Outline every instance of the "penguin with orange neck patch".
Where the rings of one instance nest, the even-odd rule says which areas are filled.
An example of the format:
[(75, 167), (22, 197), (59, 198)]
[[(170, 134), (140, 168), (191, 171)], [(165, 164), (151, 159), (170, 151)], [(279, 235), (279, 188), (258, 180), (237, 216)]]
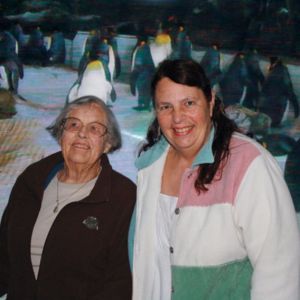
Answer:
[(103, 100), (107, 104), (110, 96), (112, 101), (115, 101), (115, 94), (112, 85), (110, 81), (110, 76), (107, 75), (109, 71), (105, 69), (108, 67), (101, 61), (97, 55), (94, 56), (92, 55), (83, 72), (78, 78), (72, 86), (69, 91), (67, 98), (67, 103), (74, 101), (75, 99), (83, 96), (92, 95), (97, 97)]
[(151, 54), (155, 67), (157, 67), (159, 63), (168, 58), (169, 58), (172, 52), (171, 39), (170, 35), (165, 31), (161, 31), (163, 32), (158, 33), (155, 38), (153, 42), (151, 42), (150, 46), (150, 50)]

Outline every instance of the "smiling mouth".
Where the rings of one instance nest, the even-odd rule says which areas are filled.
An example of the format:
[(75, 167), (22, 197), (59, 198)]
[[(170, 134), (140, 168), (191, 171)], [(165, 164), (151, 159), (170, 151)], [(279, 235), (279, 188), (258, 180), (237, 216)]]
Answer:
[(193, 127), (191, 126), (187, 127), (181, 128), (173, 128), (173, 132), (174, 130), (175, 135), (180, 136), (186, 135), (190, 133), (191, 132)]
[(87, 145), (83, 144), (79, 144), (75, 143), (77, 144), (73, 144), (73, 147), (77, 149), (79, 149), (88, 150), (89, 148)]

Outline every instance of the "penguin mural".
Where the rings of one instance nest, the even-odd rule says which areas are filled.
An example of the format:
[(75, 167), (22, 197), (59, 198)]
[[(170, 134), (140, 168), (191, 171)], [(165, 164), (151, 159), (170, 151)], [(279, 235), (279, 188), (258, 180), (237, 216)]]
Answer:
[(23, 48), (26, 44), (26, 39), (25, 35), (23, 31), (23, 29), (20, 23), (16, 22), (12, 27), (10, 31), (14, 37), (17, 41), (20, 49), (19, 48), (19, 53), (21, 52)]
[(48, 52), (46, 47), (44, 43), (44, 36), (39, 26), (36, 26), (32, 31), (30, 35), (29, 40), (24, 50), (22, 58), (25, 63), (30, 64), (39, 64), (43, 66), (45, 66), (48, 64), (49, 60)]
[(116, 38), (116, 32), (114, 27), (108, 27), (107, 30), (108, 37), (107, 35), (108, 44), (112, 47), (113, 53), (113, 55), (111, 59), (110, 57), (111, 62), (114, 57), (115, 65), (113, 75), (114, 75), (113, 78), (115, 79), (119, 77), (121, 72), (121, 60), (119, 54), (118, 48), (118, 44)]
[(51, 34), (50, 41), (49, 54), (48, 54), (50, 62), (56, 64), (56, 63), (60, 63), (63, 64), (65, 60), (66, 50), (64, 37), (63, 33), (57, 30), (56, 29), (52, 35)]
[(75, 99), (83, 96), (92, 95), (97, 97), (103, 100), (107, 105), (109, 95), (111, 95), (112, 91), (112, 86), (109, 80), (107, 80), (105, 70), (102, 62), (98, 59), (94, 59), (89, 62), (81, 76), (77, 79), (70, 89), (67, 98), (67, 103), (74, 101)]
[(141, 37), (138, 42), (138, 44), (133, 53), (132, 58), (132, 70), (130, 76), (130, 83), (131, 93), (136, 96), (136, 89), (138, 94), (138, 106), (132, 108), (139, 111), (146, 110), (151, 111), (151, 79), (154, 73), (155, 69), (154, 63), (151, 54), (150, 48), (147, 42), (147, 37)]
[(261, 87), (263, 84), (265, 79), (260, 67), (259, 62), (259, 58), (256, 50), (254, 49), (250, 49), (246, 52), (245, 57), (245, 62), (247, 67), (249, 79), (249, 83), (247, 87), (247, 91), (243, 104), (245, 107), (256, 110), (258, 105), (260, 91)]
[(179, 24), (178, 29), (178, 31), (174, 44), (172, 55), (171, 54), (172, 59), (191, 59), (192, 57), (192, 45), (189, 34), (188, 33), (185, 29), (184, 24)]
[[(6, 88), (17, 94), (18, 90), (19, 79), (22, 79), (24, 74), (23, 65), (17, 54), (18, 44), (16, 40), (10, 32), (6, 31), (0, 31), (0, 66), (2, 66), (5, 72), (4, 74), (2, 71), (2, 86)], [(7, 83), (7, 86), (3, 85), (3, 81)]]
[(115, 54), (112, 46), (108, 43), (108, 39), (107, 38), (103, 38), (102, 42), (98, 47), (98, 48), (94, 50), (96, 51), (99, 58), (102, 62), (103, 63), (107, 65), (110, 75), (110, 80), (113, 85), (113, 78), (115, 78), (115, 65), (116, 67), (115, 58)]
[(165, 32), (162, 32), (157, 34), (153, 42), (150, 43), (150, 50), (152, 59), (155, 66), (156, 67), (157, 67), (159, 63), (168, 58), (169, 58), (172, 52), (171, 39), (169, 35)]
[(112, 87), (111, 99), (114, 103), (115, 101), (117, 96), (116, 95), (116, 90), (115, 92), (113, 81), (115, 69), (115, 59), (114, 52), (112, 46), (108, 44), (108, 42), (107, 38), (103, 37), (101, 39), (99, 43), (94, 44), (93, 48), (92, 48), (89, 56), (92, 57), (97, 57), (98, 60), (102, 63), (106, 76), (106, 78), (110, 83)]
[(115, 68), (115, 59), (113, 49), (108, 43), (108, 41), (105, 37), (101, 36), (101, 32), (99, 31), (92, 32), (86, 41), (85, 50), (80, 62), (78, 72), (78, 78), (82, 78), (83, 73), (86, 69), (88, 64), (92, 61), (97, 60), (101, 62), (101, 65), (105, 73), (105, 78), (110, 84), (112, 89), (110, 98), (112, 102), (115, 102), (117, 96), (115, 90), (113, 86), (113, 80)]
[(217, 84), (220, 80), (222, 75), (221, 66), (221, 57), (219, 49), (219, 47), (217, 44), (213, 44), (205, 53), (200, 62), (200, 64), (203, 68), (207, 76), (210, 81), (211, 87), (212, 87)]
[(284, 176), (290, 191), (294, 204), (295, 208), (298, 214), (300, 211), (300, 139), (297, 140), (291, 152), (288, 154), (285, 166)]
[(297, 97), (294, 92), (292, 83), (288, 69), (278, 57), (270, 57), (270, 65), (268, 74), (262, 88), (259, 101), (259, 107), (260, 111), (265, 113), (271, 117), (272, 121), (271, 127), (277, 127), (281, 124), (284, 119), (285, 114), (288, 107), (288, 101), (293, 105), (295, 118), (299, 117), (299, 106)]
[(100, 43), (101, 39), (101, 31), (99, 30), (94, 29), (90, 31), (89, 34), (85, 40), (83, 48), (83, 53), (80, 60), (78, 68), (78, 75), (81, 76), (90, 58), (89, 57), (90, 54), (92, 50), (96, 48), (96, 44)]
[(276, 134), (268, 134), (264, 136), (258, 140), (266, 149), (270, 151), (275, 158), (281, 158), (282, 163), (280, 164), (283, 170), (285, 180), (287, 184), (291, 194), (294, 204), (295, 208), (298, 214), (300, 211), (300, 139), (296, 140), (290, 136), (286, 134)]
[(219, 83), (221, 96), (225, 106), (236, 104), (242, 104), (246, 94), (247, 86), (249, 85), (248, 72), (244, 58), (244, 54), (240, 52), (241, 53), (237, 53), (232, 62), (224, 73), (222, 78)]

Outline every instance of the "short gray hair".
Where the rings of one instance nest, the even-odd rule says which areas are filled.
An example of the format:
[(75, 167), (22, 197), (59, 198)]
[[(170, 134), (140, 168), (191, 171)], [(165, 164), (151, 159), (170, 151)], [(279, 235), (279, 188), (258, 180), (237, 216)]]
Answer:
[(79, 107), (83, 105), (91, 104), (95, 104), (99, 106), (104, 112), (106, 116), (107, 120), (108, 138), (108, 143), (112, 146), (107, 153), (111, 153), (121, 148), (122, 144), (122, 140), (120, 131), (118, 123), (114, 114), (112, 111), (101, 99), (94, 96), (84, 96), (79, 98), (78, 98), (71, 102), (67, 104), (61, 111), (54, 122), (47, 129), (56, 140), (59, 141), (63, 133), (63, 128), (62, 123), (63, 125), (64, 120), (72, 110)]

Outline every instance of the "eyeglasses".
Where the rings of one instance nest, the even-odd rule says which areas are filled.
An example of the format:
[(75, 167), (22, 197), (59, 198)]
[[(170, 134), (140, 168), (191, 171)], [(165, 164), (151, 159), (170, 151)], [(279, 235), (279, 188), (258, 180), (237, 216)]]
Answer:
[(86, 124), (88, 125), (83, 125), (82, 121), (79, 119), (72, 117), (68, 117), (70, 118), (65, 118), (62, 123), (62, 125), (63, 129), (69, 132), (79, 132), (84, 127), (86, 127), (88, 134), (99, 137), (101, 137), (108, 133), (108, 131), (107, 127), (103, 124), (99, 122), (93, 122)]

